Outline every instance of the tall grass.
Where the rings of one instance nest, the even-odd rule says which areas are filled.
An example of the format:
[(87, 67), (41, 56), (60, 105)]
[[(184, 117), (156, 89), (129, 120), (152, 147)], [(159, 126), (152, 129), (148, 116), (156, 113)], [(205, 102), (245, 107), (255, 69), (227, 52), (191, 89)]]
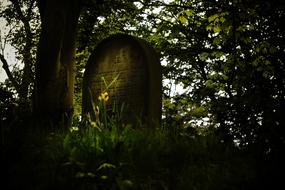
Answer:
[[(117, 189), (121, 190), (132, 189), (152, 190), (169, 189), (210, 189), (251, 189), (255, 184), (257, 174), (251, 158), (243, 155), (241, 151), (230, 145), (226, 145), (218, 140), (211, 132), (206, 135), (194, 135), (180, 132), (174, 134), (169, 130), (161, 128), (153, 130), (142, 128), (134, 128), (130, 125), (124, 126), (111, 125), (99, 128), (87, 122), (80, 121), (73, 124), (73, 130), (67, 131), (60, 130), (54, 131), (28, 131), (24, 133), (18, 148), (11, 151), (5, 162), (9, 162), (5, 180), (8, 184), (9, 189), (56, 189), (60, 188), (69, 189)], [(14, 160), (8, 160), (14, 156)]]
[(4, 167), (4, 179), (6, 189), (32, 189), (43, 190), (55, 189), (84, 190), (88, 189), (101, 190), (126, 190), (130, 189), (147, 190), (192, 190), (251, 189), (257, 185), (258, 177), (253, 159), (231, 144), (221, 143), (211, 130), (202, 135), (194, 134), (177, 126), (172, 126), (175, 130), (166, 127), (154, 128), (126, 125), (119, 121), (122, 108), (114, 110), (116, 114), (111, 117), (107, 115), (105, 103), (108, 99), (107, 94), (104, 92), (100, 106), (94, 105), (95, 121), (87, 117), (82, 120), (75, 120), (70, 131), (58, 129), (48, 130), (44, 128), (30, 128), (24, 123), (18, 125), (10, 134), (9, 142), (5, 144), (6, 148), (5, 155), (1, 161)]
[(63, 149), (66, 160), (61, 164), (61, 171), (69, 171), (62, 176), (68, 176), (68, 180), (64, 182), (79, 189), (151, 189), (239, 189), (250, 186), (255, 179), (256, 175), (249, 159), (245, 157), (241, 157), (239, 150), (234, 147), (225, 145), (217, 140), (213, 135), (203, 136), (184, 136), (171, 134), (166, 130), (159, 129), (154, 131), (150, 131), (146, 129), (134, 129), (130, 126), (123, 127), (112, 126), (108, 128), (99, 129), (90, 126), (86, 126), (76, 131), (69, 132), (65, 137), (63, 141)]

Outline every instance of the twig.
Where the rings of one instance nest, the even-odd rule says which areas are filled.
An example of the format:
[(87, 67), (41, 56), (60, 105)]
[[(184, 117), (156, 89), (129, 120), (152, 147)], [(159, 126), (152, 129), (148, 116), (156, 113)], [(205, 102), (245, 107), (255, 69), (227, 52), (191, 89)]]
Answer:
[(17, 83), (10, 70), (9, 67), (8, 63), (4, 56), (4, 54), (3, 56), (0, 52), (0, 59), (3, 64), (2, 67), (5, 71), (9, 79), (12, 83), (12, 84), (15, 88), (17, 92), (19, 92), (19, 88), (20, 88), (19, 84)]

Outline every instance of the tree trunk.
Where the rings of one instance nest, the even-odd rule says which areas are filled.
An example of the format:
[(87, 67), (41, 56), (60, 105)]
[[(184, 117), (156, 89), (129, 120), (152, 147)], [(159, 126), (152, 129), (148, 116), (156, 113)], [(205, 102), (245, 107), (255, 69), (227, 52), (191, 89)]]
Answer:
[(79, 14), (79, 9), (78, 0), (50, 0), (46, 1), (44, 0), (40, 2), (40, 9), (42, 24), (42, 28), (37, 55), (36, 70), (36, 78), (34, 102), (34, 112), (38, 121), (47, 121), (54, 126), (61, 124), (63, 124), (68, 127), (71, 125), (73, 110), (73, 101), (75, 73), (75, 44), (76, 30)]

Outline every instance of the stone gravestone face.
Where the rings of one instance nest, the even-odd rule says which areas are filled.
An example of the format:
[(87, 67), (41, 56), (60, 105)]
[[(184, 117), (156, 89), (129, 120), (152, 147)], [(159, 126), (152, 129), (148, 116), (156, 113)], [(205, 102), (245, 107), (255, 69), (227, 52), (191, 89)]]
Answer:
[(145, 41), (129, 35), (118, 34), (110, 37), (104, 40), (97, 46), (87, 62), (84, 75), (82, 97), (83, 97), (82, 104), (83, 115), (90, 114), (92, 120), (95, 120), (94, 108), (92, 104), (98, 104), (98, 98), (102, 92), (107, 92), (109, 95), (109, 99), (106, 103), (107, 110), (111, 110), (115, 106), (120, 109), (121, 106), (123, 106), (122, 118), (123, 122), (136, 125), (139, 121), (147, 125), (159, 125), (161, 118), (161, 106), (162, 80), (161, 67), (158, 56), (152, 47)]

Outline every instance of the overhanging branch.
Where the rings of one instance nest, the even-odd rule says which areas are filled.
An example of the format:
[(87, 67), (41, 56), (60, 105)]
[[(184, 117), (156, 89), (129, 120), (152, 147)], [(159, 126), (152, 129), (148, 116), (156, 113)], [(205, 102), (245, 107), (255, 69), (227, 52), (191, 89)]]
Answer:
[(0, 59), (3, 65), (2, 66), (2, 67), (5, 71), (9, 79), (12, 83), (12, 84), (15, 88), (18, 93), (19, 91), (19, 84), (17, 83), (10, 70), (9, 67), (8, 63), (4, 56), (4, 54), (3, 56), (0, 52)]

